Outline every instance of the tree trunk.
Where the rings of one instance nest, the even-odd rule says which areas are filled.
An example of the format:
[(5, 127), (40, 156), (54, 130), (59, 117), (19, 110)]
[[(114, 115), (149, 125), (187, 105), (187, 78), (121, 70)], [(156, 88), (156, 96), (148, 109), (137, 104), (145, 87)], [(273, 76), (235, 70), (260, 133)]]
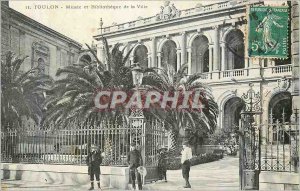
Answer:
[(176, 154), (174, 155), (179, 154), (177, 153), (179, 148), (178, 139), (179, 132), (175, 130), (170, 130), (169, 133), (169, 138), (170, 144), (169, 153), (173, 155)]

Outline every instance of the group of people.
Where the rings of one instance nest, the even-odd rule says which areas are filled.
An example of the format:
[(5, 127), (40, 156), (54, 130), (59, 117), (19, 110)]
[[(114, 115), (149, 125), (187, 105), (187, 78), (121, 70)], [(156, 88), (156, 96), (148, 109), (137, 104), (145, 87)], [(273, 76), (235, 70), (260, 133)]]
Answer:
[[(137, 146), (134, 142), (130, 146), (130, 151), (127, 156), (127, 161), (129, 166), (129, 170), (132, 187), (135, 191), (136, 187), (136, 181), (137, 179), (138, 189), (142, 191), (142, 180), (141, 173), (139, 173), (140, 168), (143, 164), (143, 159), (141, 153), (137, 148)], [(86, 160), (88, 167), (88, 173), (90, 177), (91, 185), (90, 190), (94, 190), (94, 178), (96, 178), (98, 188), (100, 189), (100, 165), (102, 162), (103, 155), (101, 154), (100, 149), (95, 146), (92, 146)], [(189, 181), (189, 175), (191, 163), (190, 160), (192, 157), (192, 151), (189, 146), (188, 142), (183, 142), (183, 148), (181, 154), (182, 174), (186, 184), (185, 184), (184, 188), (191, 188)], [(159, 154), (158, 168), (160, 175), (160, 179), (165, 179), (165, 182), (167, 182), (167, 153), (165, 149), (160, 149)]]

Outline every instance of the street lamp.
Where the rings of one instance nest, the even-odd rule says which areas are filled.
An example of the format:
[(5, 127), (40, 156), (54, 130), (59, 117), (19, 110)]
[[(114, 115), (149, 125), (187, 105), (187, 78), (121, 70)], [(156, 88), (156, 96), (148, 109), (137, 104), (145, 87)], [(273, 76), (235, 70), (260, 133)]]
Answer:
[(135, 63), (133, 66), (132, 73), (133, 80), (133, 84), (137, 89), (141, 86), (142, 82), (143, 76), (142, 68), (141, 68), (139, 63)]
[[(143, 167), (145, 164), (145, 132), (146, 134), (145, 128), (145, 124), (143, 112), (143, 109), (132, 105), (130, 109), (131, 111), (129, 118), (130, 127), (131, 133), (130, 138), (130, 142), (132, 142), (139, 143), (142, 157), (143, 159)], [(135, 63), (132, 67), (132, 75), (133, 79), (134, 91), (141, 93), (140, 91), (144, 89), (140, 87), (142, 83), (143, 76), (143, 72), (141, 67), (139, 63)]]

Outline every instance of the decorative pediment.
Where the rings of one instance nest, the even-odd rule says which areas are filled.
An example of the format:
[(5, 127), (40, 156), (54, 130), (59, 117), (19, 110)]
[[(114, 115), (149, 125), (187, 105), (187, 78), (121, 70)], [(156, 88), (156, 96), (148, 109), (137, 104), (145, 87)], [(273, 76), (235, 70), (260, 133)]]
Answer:
[(282, 78), (278, 80), (277, 81), (277, 87), (274, 88), (275, 90), (280, 91), (287, 91), (289, 88), (291, 84), (290, 81), (290, 79), (288, 79), (285, 77)]
[(34, 42), (32, 46), (33, 51), (41, 54), (48, 55), (49, 53), (49, 47), (47, 47), (43, 41), (39, 41), (41, 42)]

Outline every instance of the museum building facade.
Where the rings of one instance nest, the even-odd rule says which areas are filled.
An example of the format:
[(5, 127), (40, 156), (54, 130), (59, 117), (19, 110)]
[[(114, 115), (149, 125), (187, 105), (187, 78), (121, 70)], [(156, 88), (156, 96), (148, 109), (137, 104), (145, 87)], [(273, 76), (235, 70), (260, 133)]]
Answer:
[[(238, 125), (243, 104), (241, 96), (249, 90), (249, 84), (251, 83), (255, 91), (260, 93), (262, 113), (259, 121), (263, 123), (268, 121), (270, 112), (272, 111), (274, 119), (281, 119), (283, 109), (286, 114), (286, 119), (290, 120), (292, 113), (292, 72), (291, 53), (288, 59), (283, 60), (267, 59), (256, 59), (248, 57), (247, 43), (247, 7), (251, 5), (263, 5), (262, 1), (235, 0), (215, 3), (207, 5), (198, 4), (192, 8), (184, 10), (180, 10), (175, 7), (176, 2), (172, 3), (166, 1), (157, 15), (146, 18), (140, 17), (136, 20), (110, 26), (103, 27), (103, 21), (100, 22), (99, 34), (93, 37), (98, 41), (97, 48), (98, 58), (105, 63), (104, 50), (102, 37), (106, 37), (110, 46), (120, 42), (125, 47), (128, 52), (133, 47), (128, 65), (139, 62), (142, 67), (163, 67), (168, 64), (177, 71), (184, 64), (188, 65), (188, 74), (198, 73), (202, 74), (201, 81), (211, 86), (214, 97), (219, 107), (218, 128), (225, 128)], [(281, 111), (275, 108), (281, 108)]]

